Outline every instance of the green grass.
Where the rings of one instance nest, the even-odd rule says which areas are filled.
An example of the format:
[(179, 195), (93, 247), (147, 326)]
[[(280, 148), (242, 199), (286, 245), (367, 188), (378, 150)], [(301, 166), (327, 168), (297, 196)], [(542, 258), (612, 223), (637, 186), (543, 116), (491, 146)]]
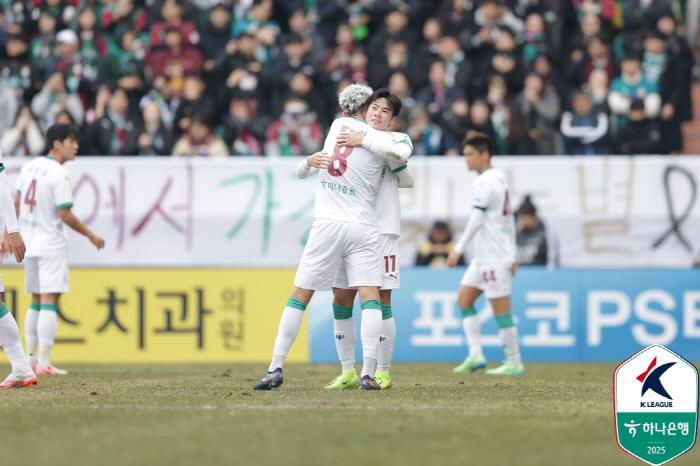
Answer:
[[(328, 393), (321, 388), (340, 372), (336, 365), (286, 365), (284, 386), (271, 392), (252, 391), (252, 386), (267, 369), (261, 365), (144, 365), (68, 366), (68, 377), (42, 377), (36, 388), (0, 391), (0, 418), (2, 425), (0, 464), (43, 465), (277, 465), (284, 466), (357, 464), (442, 466), (451, 465), (567, 465), (642, 465), (616, 445), (612, 407), (612, 364), (526, 364), (527, 375), (520, 377), (488, 376), (482, 373), (454, 375), (449, 364), (396, 364), (392, 369), (393, 389), (380, 392), (349, 391)], [(675, 466), (700, 464), (700, 449), (696, 448), (670, 463)]]

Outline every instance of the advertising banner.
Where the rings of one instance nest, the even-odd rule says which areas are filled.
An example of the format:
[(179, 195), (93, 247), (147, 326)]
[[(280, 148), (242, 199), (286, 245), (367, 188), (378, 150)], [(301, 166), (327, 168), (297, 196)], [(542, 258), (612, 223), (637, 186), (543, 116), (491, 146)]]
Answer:
[[(294, 274), (294, 270), (184, 269), (75, 269), (70, 272), (71, 291), (60, 298), (57, 339), (52, 354), (53, 362), (116, 363), (269, 362), (271, 356), (280, 316), (291, 291)], [(24, 275), (21, 269), (7, 269), (2, 272), (7, 307), (15, 314), (22, 335), (24, 331), (24, 317), (32, 297), (24, 294)], [(288, 358), (289, 362), (308, 362), (308, 334), (305, 322)]]
[[(316, 178), (297, 180), (296, 167), (301, 158), (229, 158), (225, 159), (84, 157), (65, 165), (71, 174), (75, 198), (74, 213), (106, 241), (106, 247), (98, 253), (86, 239), (70, 230), (69, 262), (75, 267), (297, 267), (312, 223)], [(511, 209), (515, 210), (526, 194), (530, 194), (552, 238), (551, 253), (561, 267), (690, 267), (700, 250), (700, 200), (698, 196), (700, 161), (697, 157), (648, 157), (495, 157), (492, 164), (505, 172), (510, 188)], [(472, 208), (471, 189), (476, 173), (468, 172), (463, 157), (414, 157), (408, 162), (416, 188), (400, 190), (402, 229), (400, 263), (405, 266), (414, 263), (417, 244), (424, 240), (434, 220), (448, 220), (457, 236), (465, 226)], [(5, 158), (5, 164), (12, 190), (24, 160)]]
[[(511, 311), (518, 328), (523, 361), (621, 361), (648, 345), (661, 344), (691, 360), (700, 360), (700, 269), (684, 270), (641, 269), (629, 270), (549, 270), (537, 267), (521, 267), (512, 282)], [(392, 293), (392, 309), (398, 330), (393, 361), (463, 361), (468, 351), (456, 298), (464, 268), (446, 269), (412, 268), (401, 271), (401, 289)], [(311, 360), (315, 362), (338, 362), (333, 336), (332, 296), (328, 293), (314, 297), (310, 306)], [(476, 305), (482, 325), (482, 341), (486, 358), (496, 363), (504, 358), (497, 326), (490, 307), (481, 296)], [(359, 324), (362, 314), (356, 303), (354, 313), (358, 329), (358, 349), (355, 360), (362, 361), (359, 341)]]

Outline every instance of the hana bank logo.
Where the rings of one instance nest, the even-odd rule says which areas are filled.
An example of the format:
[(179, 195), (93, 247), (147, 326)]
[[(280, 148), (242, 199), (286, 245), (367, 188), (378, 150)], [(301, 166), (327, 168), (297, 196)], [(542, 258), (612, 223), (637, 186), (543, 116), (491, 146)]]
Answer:
[(651, 390), (659, 395), (673, 401), (673, 399), (663, 385), (660, 378), (666, 371), (676, 364), (676, 362), (672, 362), (656, 367), (657, 361), (657, 357), (654, 357), (646, 371), (635, 378), (640, 382), (643, 383), (642, 387), (641, 396), (643, 397), (648, 390)]

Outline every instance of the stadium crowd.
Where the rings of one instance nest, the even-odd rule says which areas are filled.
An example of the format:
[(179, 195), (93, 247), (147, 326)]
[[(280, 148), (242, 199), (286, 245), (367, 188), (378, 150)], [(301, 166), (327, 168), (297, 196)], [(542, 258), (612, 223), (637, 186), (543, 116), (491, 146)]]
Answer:
[(404, 101), (395, 130), (408, 132), (418, 155), (457, 155), (466, 132), (473, 130), (492, 135), (500, 154), (550, 154), (670, 153), (682, 150), (681, 122), (692, 119), (690, 91), (695, 58), (683, 29), (686, 14), (698, 16), (695, 0), (117, 0), (0, 0), (0, 146), (5, 156), (39, 155), (45, 152), (43, 133), (55, 122), (73, 122), (82, 128), (80, 152), (86, 155), (299, 155), (313, 153), (322, 146), (324, 135), (339, 110), (336, 95), (352, 81), (389, 89)]

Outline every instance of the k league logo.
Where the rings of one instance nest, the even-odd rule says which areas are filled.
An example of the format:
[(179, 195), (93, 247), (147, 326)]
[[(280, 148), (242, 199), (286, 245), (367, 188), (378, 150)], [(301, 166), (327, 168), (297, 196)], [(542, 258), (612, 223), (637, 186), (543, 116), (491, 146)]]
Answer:
[(660, 345), (651, 345), (631, 357), (618, 366), (614, 374), (613, 387), (616, 433), (619, 446), (629, 454), (652, 465), (661, 465), (683, 454), (692, 448), (696, 438), (698, 414), (698, 371), (693, 365), (674, 352)]

